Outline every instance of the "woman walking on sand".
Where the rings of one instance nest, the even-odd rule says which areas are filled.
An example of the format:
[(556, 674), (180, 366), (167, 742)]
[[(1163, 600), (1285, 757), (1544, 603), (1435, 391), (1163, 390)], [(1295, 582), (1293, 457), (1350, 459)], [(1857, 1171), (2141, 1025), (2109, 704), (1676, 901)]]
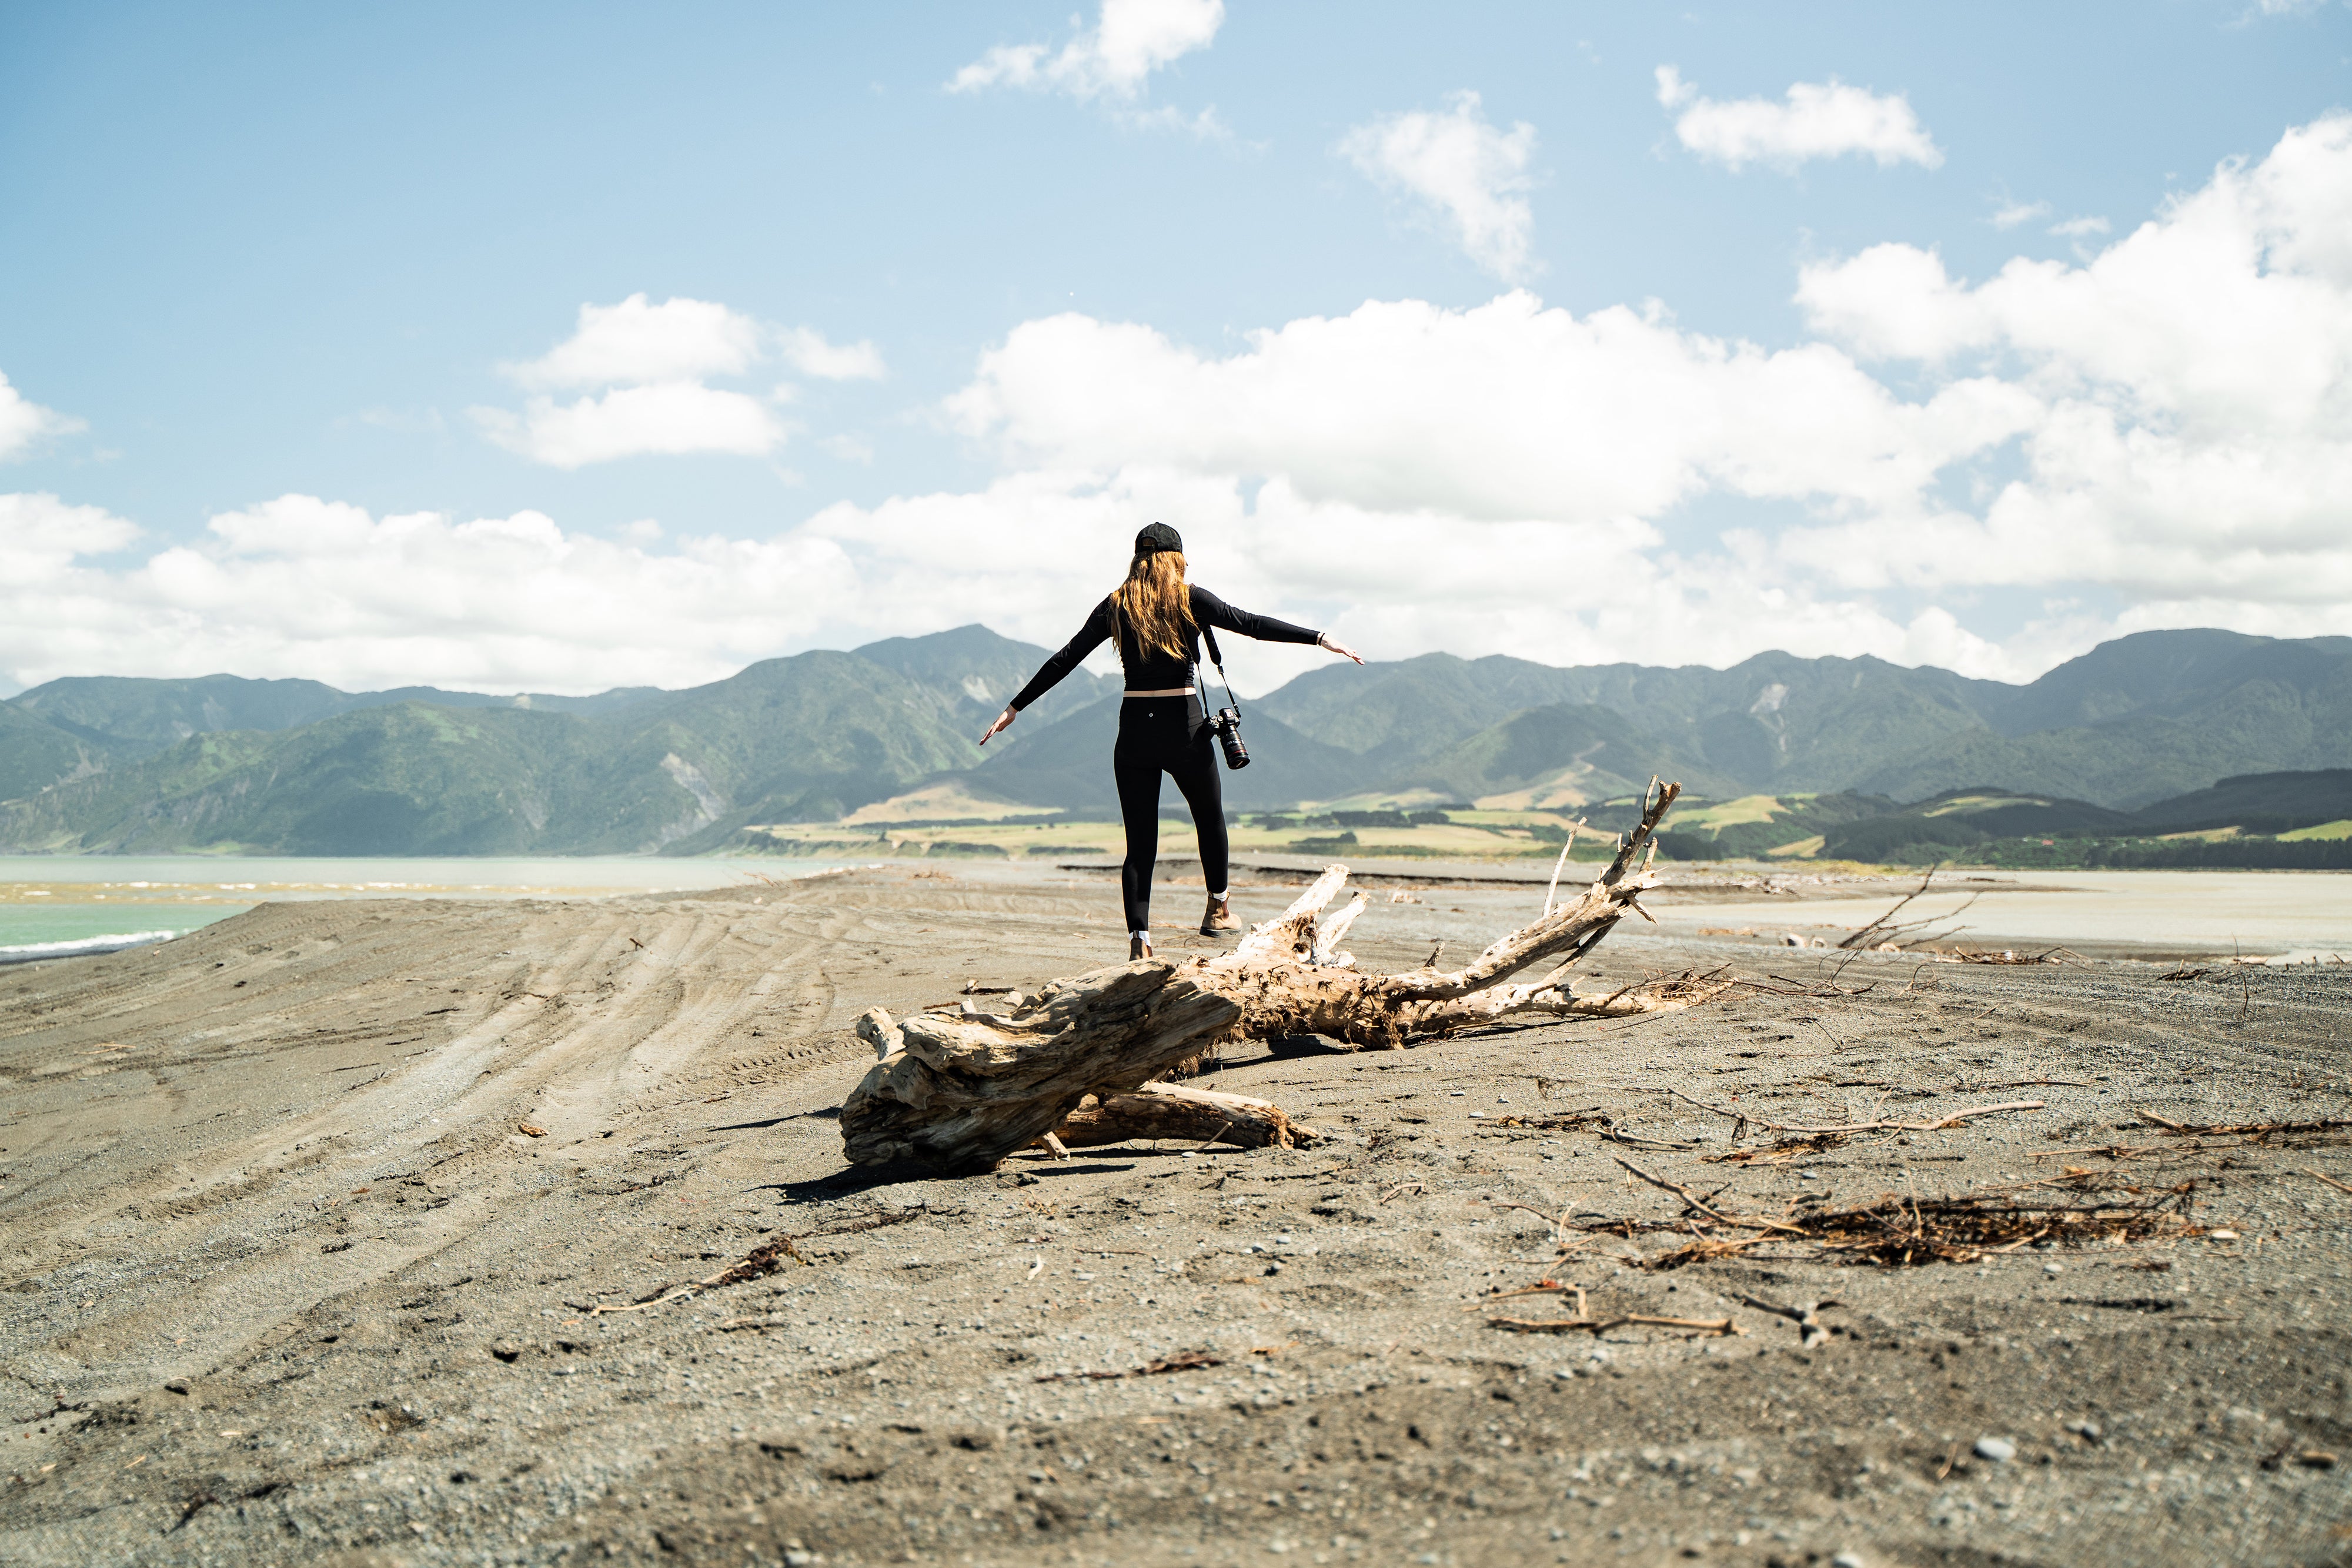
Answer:
[(1117, 639), (1126, 686), (1112, 762), (1128, 845), (1120, 882), (1132, 959), (1151, 956), (1149, 910), (1157, 848), (1160, 774), (1173, 777), (1194, 818), (1207, 894), (1201, 934), (1213, 935), (1233, 925), (1228, 903), (1228, 844), (1213, 735), (1195, 677), (1200, 628), (1220, 628), (1261, 641), (1314, 644), (1362, 664), (1362, 657), (1329, 635), (1233, 608), (1205, 589), (1187, 583), (1181, 536), (1171, 528), (1155, 522), (1139, 532), (1126, 580), (1096, 607), (1076, 636), (1041, 668), (980, 739), (982, 746), (1106, 641)]

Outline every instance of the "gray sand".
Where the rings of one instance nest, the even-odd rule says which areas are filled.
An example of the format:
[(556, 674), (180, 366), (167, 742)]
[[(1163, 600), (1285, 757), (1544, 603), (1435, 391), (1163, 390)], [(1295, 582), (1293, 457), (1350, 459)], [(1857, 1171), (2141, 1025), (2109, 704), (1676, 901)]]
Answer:
[[(2210, 1123), (2348, 1116), (2344, 969), (2230, 970), (2165, 983), (2149, 963), (2001, 969), (1858, 958), (1828, 997), (1754, 990), (1654, 1020), (1505, 1027), (1402, 1053), (1243, 1048), (1206, 1082), (1273, 1099), (1329, 1135), (1312, 1148), (1239, 1154), (1119, 1146), (957, 1182), (845, 1168), (832, 1111), (869, 1060), (848, 1030), (858, 1010), (946, 1000), (969, 978), (1025, 987), (1123, 956), (1116, 904), (1098, 878), (887, 870), (742, 893), (572, 903), (365, 902), (269, 905), (161, 948), (0, 972), (0, 1159), (11, 1308), (0, 1328), (0, 1561), (32, 1563), (2352, 1563), (2347, 1272), (2352, 1197), (2352, 1137), (2170, 1137), (2139, 1113)], [(1614, 1155), (1748, 1216), (2120, 1170), (2150, 1193), (2192, 1181), (2195, 1234), (2122, 1246), (2023, 1248), (1965, 1265), (1840, 1265), (1798, 1242), (1655, 1270), (1674, 1234), (1590, 1235), (1561, 1260), (1549, 1216), (1671, 1219), (1682, 1200), (1627, 1176)], [(1426, 888), (1370, 912), (1350, 945), (1369, 967), (1411, 967), (1442, 937), (1458, 956), (1528, 917), (1527, 888)], [(1665, 1088), (1766, 1121), (1929, 1118), (1974, 1103), (2041, 1097), (2047, 1107), (1904, 1137), (1865, 1136), (1780, 1165), (1719, 1162), (1733, 1127)], [(1740, 975), (1826, 976), (1835, 956), (1619, 929), (1579, 985), (1730, 961)], [(1489, 1315), (1563, 1316), (1558, 1295), (1478, 1299), (1548, 1277), (1585, 1287), (1594, 1313), (1734, 1320), (1728, 1338), (1631, 1325), (1599, 1335), (1510, 1333)], [(778, 1235), (799, 1255), (772, 1275), (605, 1313), (717, 1273)], [(1599, 1106), (1635, 1143), (1493, 1124)], [(1740, 1298), (1827, 1307), (1820, 1343)], [(1286, 892), (1239, 890), (1244, 920), (1276, 914)], [(1173, 888), (1159, 914), (1177, 922), (1198, 894)]]

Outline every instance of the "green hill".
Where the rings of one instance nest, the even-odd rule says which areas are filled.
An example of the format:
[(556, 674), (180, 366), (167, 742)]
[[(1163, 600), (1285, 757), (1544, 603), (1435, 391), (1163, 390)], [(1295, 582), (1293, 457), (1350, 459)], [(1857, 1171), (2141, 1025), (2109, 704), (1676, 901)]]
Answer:
[[(745, 822), (830, 820), (914, 780), (978, 764), (979, 685), (1034, 668), (1046, 652), (974, 629), (884, 646), (882, 660), (826, 651), (760, 663), (727, 680), (682, 692), (633, 691), (554, 703), (435, 692), (433, 700), (384, 703), (304, 682), (60, 681), (0, 706), (0, 772), (13, 797), (0, 803), (0, 843), (16, 852), (241, 850), (277, 853), (548, 853), (688, 851), (725, 841)], [(1085, 703), (1098, 683), (1082, 674), (1037, 707), (1044, 713)]]
[[(1320, 667), (1247, 706), (1254, 768), (1224, 779), (1229, 800), (1255, 810), (1313, 801), (1367, 809), (1471, 800), (1491, 810), (1579, 811), (1638, 792), (1653, 772), (1683, 780), (1692, 796), (1670, 853), (1935, 857), (1995, 846), (2009, 856), (2233, 828), (2246, 843), (2290, 832), (2325, 842), (2352, 816), (2352, 639), (2277, 640), (2198, 630), (2139, 634), (2104, 645), (2022, 687), (1866, 660), (1761, 654), (1726, 670), (1615, 665), (1560, 669), (1520, 659), (1432, 654), (1391, 664)], [(917, 789), (1045, 811), (1110, 812), (1116, 680), (1076, 673), (983, 756), (973, 739), (1047, 652), (973, 627), (765, 662), (684, 692), (635, 686), (588, 696), (498, 696), (420, 687), (356, 695), (304, 680), (87, 678), (54, 681), (0, 705), (0, 851), (243, 848), (271, 852), (691, 852), (729, 843), (745, 824), (825, 821)]]
[(2201, 831), (2234, 827), (2243, 833), (2277, 834), (2301, 832), (2352, 820), (2352, 768), (2309, 771), (2287, 771), (2222, 779), (2210, 788), (2152, 805), (2137, 813), (2144, 831), (2157, 834)]
[(1764, 653), (1725, 670), (1617, 665), (1558, 669), (1505, 657), (1466, 660), (1439, 653), (1358, 670), (1344, 665), (1309, 672), (1257, 705), (1313, 737), (1365, 758), (1374, 778), (1402, 781), (1513, 714), (1555, 704), (1602, 706), (1657, 740), (1660, 756), (1737, 795), (1853, 791), (1917, 800), (1986, 779), (2011, 790), (2130, 808), (2204, 787), (2231, 773), (2352, 767), (2352, 639), (2273, 640), (2215, 630), (2139, 633), (2109, 643), (2021, 687), (1880, 662)]

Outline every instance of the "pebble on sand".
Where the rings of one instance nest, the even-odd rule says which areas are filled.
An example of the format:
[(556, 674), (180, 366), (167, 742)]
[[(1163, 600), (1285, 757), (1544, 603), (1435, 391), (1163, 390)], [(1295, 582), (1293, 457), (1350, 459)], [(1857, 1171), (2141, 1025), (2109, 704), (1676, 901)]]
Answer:
[(2016, 1452), (2014, 1445), (2006, 1439), (1991, 1437), (1984, 1437), (1978, 1439), (1973, 1446), (1973, 1452), (1979, 1458), (1998, 1463), (2004, 1463), (2013, 1459)]

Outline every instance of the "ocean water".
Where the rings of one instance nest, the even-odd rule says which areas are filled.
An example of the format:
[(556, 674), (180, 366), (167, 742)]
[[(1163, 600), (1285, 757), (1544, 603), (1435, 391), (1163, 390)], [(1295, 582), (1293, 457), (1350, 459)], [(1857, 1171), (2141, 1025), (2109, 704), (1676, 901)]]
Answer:
[(803, 876), (834, 868), (837, 862), (775, 859), (621, 857), (533, 858), (365, 858), (172, 856), (0, 857), (0, 962), (123, 946), (126, 938), (158, 939), (192, 931), (266, 901), (342, 897), (555, 897), (702, 889)]
[[(1956, 943), (1976, 946), (2088, 942), (2227, 955), (2234, 950), (2280, 962), (2352, 960), (2352, 873), (2233, 871), (2034, 872), (1950, 874), (1903, 911), (1904, 921), (1951, 913), (1951, 919), (1929, 931), (1957, 925)], [(1752, 926), (1759, 932), (1811, 933), (1816, 926), (1856, 928), (1885, 911), (1896, 896), (1874, 891), (1867, 897), (1683, 905), (1674, 910), (1673, 925)]]

